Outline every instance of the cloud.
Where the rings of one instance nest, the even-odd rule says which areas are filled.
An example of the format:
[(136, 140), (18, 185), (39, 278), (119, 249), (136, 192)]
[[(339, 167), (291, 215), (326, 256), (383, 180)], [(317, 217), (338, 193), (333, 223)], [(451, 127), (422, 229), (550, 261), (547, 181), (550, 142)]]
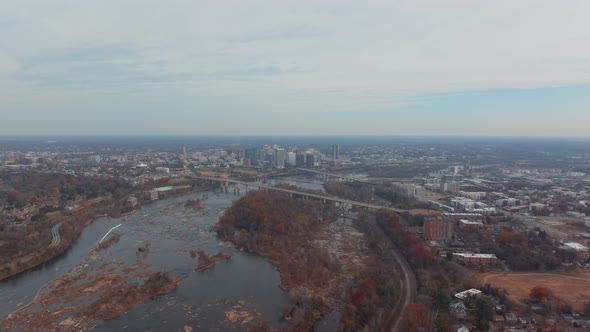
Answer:
[[(147, 107), (142, 98), (154, 96), (166, 101), (171, 113), (180, 112), (190, 104), (201, 107), (196, 114), (213, 108), (230, 119), (245, 111), (272, 119), (277, 112), (295, 112), (306, 117), (301, 123), (310, 123), (314, 116), (356, 112), (358, 116), (402, 109), (418, 104), (433, 104), (436, 99), (426, 97), (455, 92), (494, 89), (529, 89), (590, 84), (590, 23), (587, 19), (590, 3), (586, 1), (559, 3), (548, 1), (328, 1), (324, 2), (288, 1), (275, 2), (261, 1), (157, 1), (125, 2), (104, 0), (99, 2), (29, 1), (10, 2), (0, 7), (0, 95), (12, 95), (10, 109), (23, 109), (30, 113), (46, 109), (43, 100), (85, 100), (104, 112), (106, 122), (116, 117), (126, 119), (116, 96), (125, 95), (129, 107)], [(36, 95), (39, 100), (21, 101)], [(64, 101), (63, 108), (75, 107)], [(144, 126), (156, 126), (158, 121)]]

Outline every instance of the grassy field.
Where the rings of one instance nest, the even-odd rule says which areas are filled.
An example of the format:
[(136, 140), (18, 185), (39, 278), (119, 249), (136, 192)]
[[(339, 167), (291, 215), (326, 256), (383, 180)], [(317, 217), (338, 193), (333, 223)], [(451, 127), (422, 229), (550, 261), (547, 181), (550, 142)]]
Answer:
[(539, 273), (486, 273), (479, 276), (481, 284), (487, 283), (497, 287), (505, 288), (508, 292), (511, 299), (519, 302), (523, 299), (528, 297), (531, 288), (535, 286), (543, 286), (549, 289), (558, 297), (569, 303), (576, 309), (581, 310), (584, 304), (590, 301), (590, 274), (561, 274)]

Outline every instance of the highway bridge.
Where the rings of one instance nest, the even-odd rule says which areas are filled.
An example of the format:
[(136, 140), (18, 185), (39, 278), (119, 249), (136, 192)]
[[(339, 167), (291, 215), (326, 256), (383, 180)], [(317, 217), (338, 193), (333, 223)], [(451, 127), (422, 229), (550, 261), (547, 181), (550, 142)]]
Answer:
[(383, 183), (373, 182), (357, 178), (330, 173), (311, 169), (303, 168), (297, 168), (298, 171), (306, 172), (326, 177), (331, 178), (329, 177), (334, 178), (342, 181), (349, 182), (357, 182), (372, 185), (379, 185)]
[(296, 195), (306, 199), (310, 198), (325, 201), (329, 201), (337, 203), (341, 205), (346, 205), (366, 208), (371, 209), (383, 209), (398, 213), (402, 213), (407, 210), (398, 209), (390, 207), (367, 203), (355, 201), (324, 195), (276, 187), (263, 184), (242, 181), (233, 179), (209, 177), (203, 177), (195, 176), (194, 179), (209, 181), (220, 182), (225, 188), (230, 184), (236, 184), (253, 187), (261, 189), (287, 193), (291, 196)]

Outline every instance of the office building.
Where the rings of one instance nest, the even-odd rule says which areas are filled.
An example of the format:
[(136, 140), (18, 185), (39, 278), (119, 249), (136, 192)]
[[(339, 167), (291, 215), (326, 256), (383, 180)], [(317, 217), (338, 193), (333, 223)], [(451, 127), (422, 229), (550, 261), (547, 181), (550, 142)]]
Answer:
[(286, 150), (282, 148), (278, 148), (274, 150), (274, 167), (279, 168), (284, 168), (285, 166), (286, 154)]
[(245, 150), (245, 158), (249, 159), (250, 164), (253, 165), (258, 165), (259, 157), (259, 153), (258, 148), (250, 148)]
[(332, 144), (332, 157), (334, 160), (338, 160), (339, 158), (339, 146), (338, 144), (334, 144), (333, 146)]

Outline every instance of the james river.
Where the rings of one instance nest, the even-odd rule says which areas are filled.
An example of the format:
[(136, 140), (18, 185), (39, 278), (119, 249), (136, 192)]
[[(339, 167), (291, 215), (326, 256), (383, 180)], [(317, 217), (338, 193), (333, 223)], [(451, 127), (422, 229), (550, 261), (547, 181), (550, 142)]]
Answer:
[[(84, 259), (109, 229), (122, 223), (114, 232), (123, 234), (121, 240), (100, 253), (102, 261), (124, 261), (129, 265), (141, 262), (149, 263), (151, 271), (167, 271), (183, 279), (176, 289), (134, 306), (121, 316), (111, 320), (98, 322), (93, 331), (179, 331), (188, 325), (196, 331), (243, 331), (247, 325), (227, 321), (225, 314), (237, 305), (240, 310), (248, 311), (254, 318), (253, 322), (264, 322), (278, 328), (286, 325), (279, 319), (288, 300), (288, 294), (279, 289), (280, 275), (276, 269), (262, 257), (221, 245), (210, 227), (215, 224), (223, 210), (231, 205), (232, 201), (240, 197), (230, 186), (229, 193), (203, 192), (165, 199), (145, 206), (124, 220), (117, 218), (100, 218), (94, 221), (62, 256), (37, 268), (0, 283), (0, 316), (4, 317), (31, 300), (42, 285), (76, 267), (93, 270), (98, 263)], [(214, 268), (201, 272), (194, 271), (198, 261), (187, 253), (192, 249), (215, 253), (223, 251), (233, 253), (232, 259), (219, 261)], [(338, 315), (331, 314), (318, 324), (319, 330), (335, 330)], [(204, 210), (200, 211), (187, 211), (182, 203), (189, 199), (203, 199)], [(321, 184), (293, 179), (277, 181), (312, 189), (322, 189)], [(137, 256), (137, 247), (146, 241), (152, 244), (146, 257)], [(247, 189), (240, 187), (241, 196)]]

